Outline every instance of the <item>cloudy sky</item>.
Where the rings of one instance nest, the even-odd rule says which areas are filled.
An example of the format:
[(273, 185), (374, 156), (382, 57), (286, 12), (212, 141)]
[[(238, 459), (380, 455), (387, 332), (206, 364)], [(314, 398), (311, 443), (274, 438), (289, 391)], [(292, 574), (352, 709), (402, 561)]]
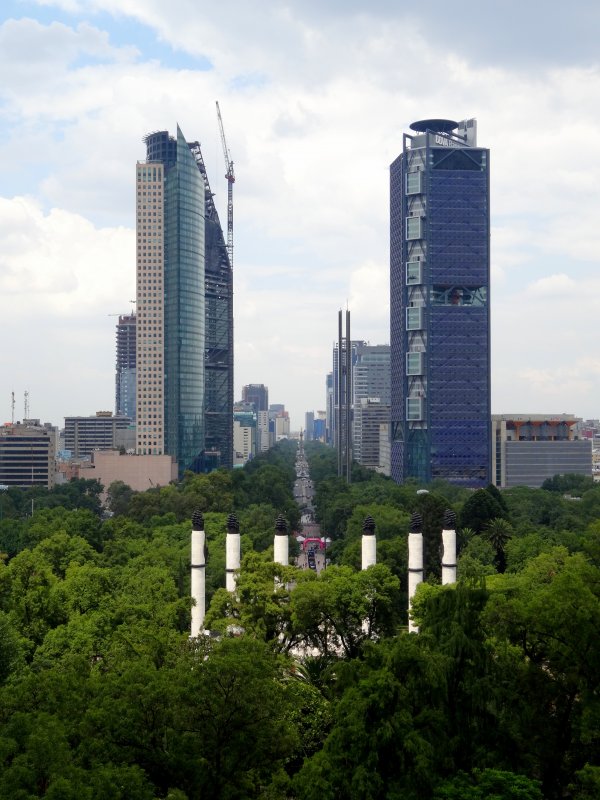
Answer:
[(600, 5), (587, 0), (538, 3), (512, 0), (502, 2), (361, 0), (212, 0), (2, 0), (0, 31), (0, 300), (0, 416), (9, 421), (11, 390), (16, 396), (15, 418), (23, 417), (23, 392), (30, 391), (30, 415), (61, 424), (64, 416), (114, 407), (114, 314), (128, 312), (134, 293), (134, 163), (145, 156), (142, 136), (151, 130), (181, 127), (188, 140), (199, 139), (221, 216), (225, 220), (226, 180), (215, 111), (218, 99), (235, 168), (235, 267), (236, 397), (245, 382), (267, 383), (271, 402), (284, 402), (298, 428), (306, 410), (324, 408), (324, 379), (330, 365), (339, 307), (352, 310), (353, 336), (375, 343), (389, 342), (388, 166), (401, 150), (402, 134), (415, 119), (477, 117), (480, 145), (491, 148), (493, 412), (570, 412), (586, 417), (600, 417), (600, 350), (595, 336), (600, 326)]

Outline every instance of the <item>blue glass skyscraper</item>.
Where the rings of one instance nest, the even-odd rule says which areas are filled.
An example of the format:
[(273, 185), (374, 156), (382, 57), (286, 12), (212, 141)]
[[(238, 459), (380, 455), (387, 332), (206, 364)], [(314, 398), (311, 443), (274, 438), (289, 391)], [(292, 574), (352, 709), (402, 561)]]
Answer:
[(204, 407), (205, 399), (205, 192), (203, 179), (189, 146), (178, 127), (176, 140), (163, 130), (146, 136), (147, 160), (137, 165), (137, 437), (137, 452), (144, 454), (170, 454), (177, 460), (180, 474), (186, 469), (198, 470), (201, 465), (205, 443)]
[(471, 487), (485, 486), (489, 482), (491, 454), (489, 270), (489, 150), (476, 146), (476, 121), (424, 120), (411, 125), (412, 135), (404, 134), (402, 152), (390, 167), (390, 248), (392, 411), (391, 475), (398, 483), (412, 477), (424, 483), (439, 478)]

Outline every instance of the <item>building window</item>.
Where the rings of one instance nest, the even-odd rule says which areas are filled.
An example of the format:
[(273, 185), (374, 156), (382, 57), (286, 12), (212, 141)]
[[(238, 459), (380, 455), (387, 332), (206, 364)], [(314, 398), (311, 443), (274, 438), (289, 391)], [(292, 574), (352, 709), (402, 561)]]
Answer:
[(485, 306), (487, 302), (487, 288), (483, 286), (433, 286), (431, 292), (431, 301), (432, 305), (454, 305)]
[(422, 227), (423, 217), (414, 217), (408, 217), (406, 220), (406, 239), (409, 240), (422, 239)]
[(422, 283), (422, 263), (417, 261), (412, 262), (406, 262), (406, 285), (416, 285)]
[(406, 195), (418, 194), (422, 192), (422, 177), (423, 173), (420, 171), (411, 171), (406, 174)]
[(406, 354), (406, 375), (419, 375), (423, 374), (423, 354), (420, 352), (410, 352)]
[(406, 417), (407, 421), (421, 421), (423, 418), (423, 398), (417, 397), (408, 397), (406, 401)]
[(406, 309), (406, 330), (418, 330), (423, 328), (423, 307), (419, 306), (414, 307), (410, 307)]

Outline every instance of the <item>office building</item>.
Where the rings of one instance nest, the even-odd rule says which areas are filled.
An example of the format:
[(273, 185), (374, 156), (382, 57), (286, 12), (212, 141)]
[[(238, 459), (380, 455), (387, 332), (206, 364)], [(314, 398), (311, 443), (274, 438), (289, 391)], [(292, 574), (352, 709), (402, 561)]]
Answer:
[[(379, 464), (379, 438), (378, 425), (390, 422), (391, 379), (390, 368), (390, 346), (362, 344), (356, 348), (356, 356), (352, 372), (352, 429), (353, 457), (358, 463), (371, 468), (377, 468)], [(363, 446), (362, 435), (366, 435), (368, 439)]]
[(382, 403), (390, 405), (391, 395), (390, 345), (371, 345), (364, 343), (357, 345), (353, 369), (352, 381), (353, 391), (353, 404), (364, 398), (379, 398)]
[(135, 421), (136, 409), (136, 314), (120, 315), (116, 328), (116, 365), (115, 388), (115, 414), (129, 417)]
[(312, 441), (314, 438), (314, 432), (315, 416), (314, 412), (305, 412), (304, 442)]
[[(354, 399), (353, 394), (353, 371), (356, 364), (358, 350), (368, 345), (366, 341), (360, 340), (350, 340), (350, 346), (349, 375), (346, 375), (348, 368), (348, 361), (346, 357), (346, 341), (343, 337), (341, 341), (342, 363), (342, 369), (341, 382), (338, 368), (340, 343), (338, 341), (334, 346), (332, 352), (331, 405), (331, 443), (333, 447), (338, 447), (338, 420), (340, 404), (340, 385), (342, 389), (342, 429), (345, 434), (345, 413), (344, 409), (349, 408), (351, 418), (351, 410)], [(348, 397), (346, 397), (345, 385), (349, 386)], [(346, 447), (343, 442), (342, 451)]]
[(42, 425), (39, 420), (27, 420), (13, 424), (8, 423), (0, 428), (0, 485), (4, 487), (15, 487), (26, 488), (32, 486), (40, 486), (50, 489), (54, 488), (56, 477), (55, 461), (58, 435), (57, 429), (49, 424)]
[(313, 426), (313, 437), (315, 441), (326, 442), (326, 411), (317, 411), (317, 417), (314, 421)]
[(384, 403), (378, 398), (362, 398), (354, 404), (353, 435), (353, 456), (355, 461), (368, 468), (378, 470), (381, 464), (380, 453), (380, 426), (389, 425), (390, 417), (390, 407), (388, 403)]
[(188, 143), (177, 126), (177, 138), (172, 137), (166, 130), (146, 135), (146, 161), (137, 163), (137, 454), (155, 455), (168, 454), (176, 459), (180, 476), (187, 469), (201, 471), (221, 465), (231, 466), (233, 449), (232, 427), (233, 393), (232, 278), (229, 260), (198, 142)]
[(326, 376), (326, 443), (334, 447), (333, 433), (334, 427), (334, 416), (335, 412), (333, 388), (333, 372), (329, 372)]
[(592, 477), (592, 442), (586, 438), (580, 438), (576, 433), (580, 419), (568, 414), (544, 415), (508, 415), (492, 415), (492, 433), (493, 483), (500, 488), (519, 486), (540, 487), (545, 480), (557, 474), (579, 474)]
[(272, 446), (272, 438), (269, 429), (269, 412), (266, 410), (256, 412), (256, 452), (258, 453), (267, 451)]
[(255, 424), (244, 424), (243, 420), (236, 419), (234, 422), (233, 432), (234, 448), (234, 465), (242, 465), (255, 455), (256, 433), (256, 428)]
[(288, 412), (283, 412), (274, 418), (274, 426), (275, 442), (285, 439), (290, 438), (290, 422)]
[[(93, 450), (103, 450), (123, 447), (127, 450), (128, 438), (127, 434), (131, 435), (133, 424), (131, 418), (121, 415), (114, 415), (109, 411), (99, 411), (93, 416), (77, 416), (65, 417), (65, 449), (70, 452), (70, 457), (74, 459), (89, 458)], [(129, 443), (135, 442), (132, 437)]]
[(489, 483), (491, 464), (490, 409), (489, 222), (489, 151), (477, 146), (475, 121), (424, 120), (411, 125), (412, 133), (403, 135), (403, 151), (391, 165), (390, 251), (391, 255), (391, 440), (391, 474), (398, 483), (411, 477), (423, 482), (438, 478), (467, 486), (480, 487)]
[(205, 448), (199, 467), (204, 471), (209, 471), (220, 466), (228, 468), (233, 467), (233, 424), (232, 420), (234, 391), (233, 310), (233, 279), (231, 255), (226, 244), (210, 186), (199, 143), (194, 142), (189, 144), (204, 183), (205, 212), (205, 400), (204, 410)]
[(250, 384), (242, 387), (242, 402), (251, 403), (254, 405), (255, 411), (269, 411), (268, 394), (268, 387), (263, 384)]

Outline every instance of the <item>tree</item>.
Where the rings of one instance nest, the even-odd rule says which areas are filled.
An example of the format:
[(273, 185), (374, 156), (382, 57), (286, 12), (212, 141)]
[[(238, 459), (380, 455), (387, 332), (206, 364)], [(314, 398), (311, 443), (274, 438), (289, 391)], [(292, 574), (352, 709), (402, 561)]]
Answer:
[(545, 480), (542, 484), (541, 489), (546, 491), (577, 496), (581, 496), (586, 491), (590, 489), (596, 488), (593, 478), (588, 475), (573, 473), (567, 473), (565, 474), (557, 474), (552, 477)]
[(498, 800), (543, 800), (539, 782), (522, 775), (494, 769), (488, 769), (482, 770), (476, 769), (470, 774), (462, 772), (438, 786), (434, 793), (434, 800)]
[(266, 645), (246, 637), (239, 639), (225, 639), (216, 645), (204, 641), (181, 662), (176, 679), (175, 726), (178, 732), (177, 751), (186, 776), (180, 786), (191, 796), (205, 796), (217, 799), (238, 797), (253, 798), (261, 796), (262, 788), (268, 785), (285, 758), (291, 756), (299, 745), (298, 736), (289, 718), (290, 704), (280, 680), (282, 666)]
[(485, 527), (492, 519), (501, 518), (506, 519), (507, 515), (501, 505), (496, 498), (485, 489), (479, 489), (472, 494), (463, 506), (459, 516), (460, 529), (470, 528), (480, 535)]
[(418, 637), (400, 636), (391, 641), (367, 648), (364, 661), (351, 663), (344, 672), (345, 689), (333, 712), (333, 727), (321, 750), (307, 760), (294, 781), (297, 796), (311, 800), (335, 800), (342, 797), (354, 800), (386, 800), (390, 798), (408, 798), (412, 800), (429, 796), (437, 775), (446, 759), (447, 743), (443, 708), (445, 658), (423, 646)]
[(107, 490), (107, 494), (108, 506), (115, 516), (121, 516), (127, 514), (131, 500), (134, 494), (134, 490), (124, 482), (120, 481), (113, 481), (109, 486)]
[(236, 591), (232, 594), (222, 587), (216, 591), (205, 619), (205, 625), (208, 629), (226, 632), (232, 625), (263, 641), (270, 642), (276, 649), (286, 651), (297, 642), (291, 627), (290, 592), (287, 587), (297, 578), (297, 570), (277, 564), (255, 552), (249, 552), (243, 557), (236, 585)]
[(399, 581), (384, 565), (378, 564), (358, 573), (348, 567), (331, 567), (321, 573), (317, 579), (299, 581), (290, 598), (293, 629), (297, 635), (324, 654), (341, 654), (348, 658), (357, 657), (365, 641), (394, 634), (400, 622), (402, 612), (399, 606), (400, 588)]
[[(565, 548), (556, 548), (533, 559), (518, 575), (498, 576), (484, 615), (484, 622), (492, 628), (496, 637), (503, 637), (522, 654), (522, 685), (532, 700), (523, 711), (521, 734), (523, 741), (529, 741), (530, 757), (537, 759), (545, 796), (556, 797), (572, 778), (575, 771), (596, 758), (600, 744), (597, 721), (600, 717), (597, 693), (600, 686), (600, 645), (597, 634), (600, 623), (600, 571), (579, 554), (569, 555)], [(522, 712), (514, 708), (513, 716)]]
[(502, 518), (494, 518), (484, 527), (484, 536), (490, 543), (496, 552), (495, 562), (498, 572), (503, 573), (506, 568), (506, 559), (505, 552), (506, 546), (513, 534), (513, 529), (509, 522)]

